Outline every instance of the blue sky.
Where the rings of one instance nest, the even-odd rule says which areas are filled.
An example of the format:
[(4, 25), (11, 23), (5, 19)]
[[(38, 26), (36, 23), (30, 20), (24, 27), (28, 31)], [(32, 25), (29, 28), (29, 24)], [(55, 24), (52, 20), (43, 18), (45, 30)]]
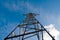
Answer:
[[(45, 25), (54, 24), (56, 29), (60, 31), (60, 0), (0, 0), (0, 40), (4, 40), (2, 39), (9, 34), (13, 29), (14, 27), (20, 23), (21, 23), (24, 18), (25, 17), (21, 14), (32, 12), (33, 13), (39, 14), (41, 15), (37, 16), (37, 18), (40, 22), (41, 21), (42, 24)], [(12, 29), (12, 30), (11, 31), (11, 29)]]

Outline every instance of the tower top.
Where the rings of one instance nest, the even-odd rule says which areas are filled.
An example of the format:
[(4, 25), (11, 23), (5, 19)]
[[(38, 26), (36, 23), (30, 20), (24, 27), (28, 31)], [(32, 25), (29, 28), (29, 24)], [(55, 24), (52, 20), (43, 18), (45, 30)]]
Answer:
[(27, 13), (29, 14), (24, 14), (22, 15), (29, 16), (35, 16), (40, 14), (31, 13)]

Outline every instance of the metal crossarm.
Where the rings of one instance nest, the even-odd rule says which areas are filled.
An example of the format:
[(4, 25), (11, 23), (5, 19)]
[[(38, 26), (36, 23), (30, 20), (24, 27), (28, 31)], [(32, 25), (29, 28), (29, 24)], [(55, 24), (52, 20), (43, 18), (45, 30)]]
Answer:
[[(24, 21), (22, 21), (24, 22), (20, 24), (15, 28), (14, 28), (10, 34), (6, 37), (5, 36), (4, 40), (11, 40), (9, 39), (14, 40), (25, 40), (32, 37), (36, 35), (37, 39), (38, 40), (44, 40), (43, 36), (44, 38), (43, 32), (44, 34), (44, 30), (52, 39), (52, 40), (56, 40), (55, 39), (44, 27), (35, 17), (36, 16), (39, 14), (30, 13), (28, 14), (24, 14), (26, 17)], [(41, 33), (41, 34), (40, 35), (40, 33)], [(31, 36), (31, 34), (32, 34), (32, 35)], [(29, 35), (29, 36), (28, 37), (28, 35)]]

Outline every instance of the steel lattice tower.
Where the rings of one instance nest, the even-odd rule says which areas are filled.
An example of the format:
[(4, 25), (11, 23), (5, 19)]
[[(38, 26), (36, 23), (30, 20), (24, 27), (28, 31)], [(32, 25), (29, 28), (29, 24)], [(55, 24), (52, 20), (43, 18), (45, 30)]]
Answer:
[[(40, 40), (44, 40), (43, 36), (45, 35), (43, 35), (44, 31), (53, 39), (51, 40), (56, 40), (54, 38), (44, 27), (35, 17), (37, 14), (31, 13), (27, 14), (23, 14), (27, 16), (26, 17), (24, 21), (22, 22), (24, 23), (22, 23), (17, 26), (16, 25), (16, 29), (15, 27), (14, 29), (7, 37), (6, 36), (4, 40), (24, 40), (28, 38), (32, 37), (36, 35), (37, 39)], [(42, 34), (40, 34), (40, 33), (41, 33)], [(40, 36), (41, 35), (41, 38)]]

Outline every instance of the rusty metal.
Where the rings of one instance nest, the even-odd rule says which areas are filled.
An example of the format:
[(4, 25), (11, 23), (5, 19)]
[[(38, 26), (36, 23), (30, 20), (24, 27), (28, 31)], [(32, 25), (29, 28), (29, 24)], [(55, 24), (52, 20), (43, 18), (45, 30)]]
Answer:
[[(4, 40), (11, 40), (9, 39), (14, 40), (23, 40), (27, 39), (36, 35), (37, 39), (40, 40), (44, 40), (43, 35), (44, 31), (53, 39), (51, 40), (56, 40), (54, 38), (44, 27), (35, 17), (36, 15), (40, 15), (38, 14), (31, 13), (27, 14), (24, 14), (26, 17), (24, 21), (22, 21), (24, 22), (18, 25), (17, 26), (7, 37), (6, 36)], [(39, 36), (42, 35), (41, 37)], [(41, 33), (43, 34), (40, 34)], [(26, 36), (27, 36), (27, 37), (26, 38)]]

